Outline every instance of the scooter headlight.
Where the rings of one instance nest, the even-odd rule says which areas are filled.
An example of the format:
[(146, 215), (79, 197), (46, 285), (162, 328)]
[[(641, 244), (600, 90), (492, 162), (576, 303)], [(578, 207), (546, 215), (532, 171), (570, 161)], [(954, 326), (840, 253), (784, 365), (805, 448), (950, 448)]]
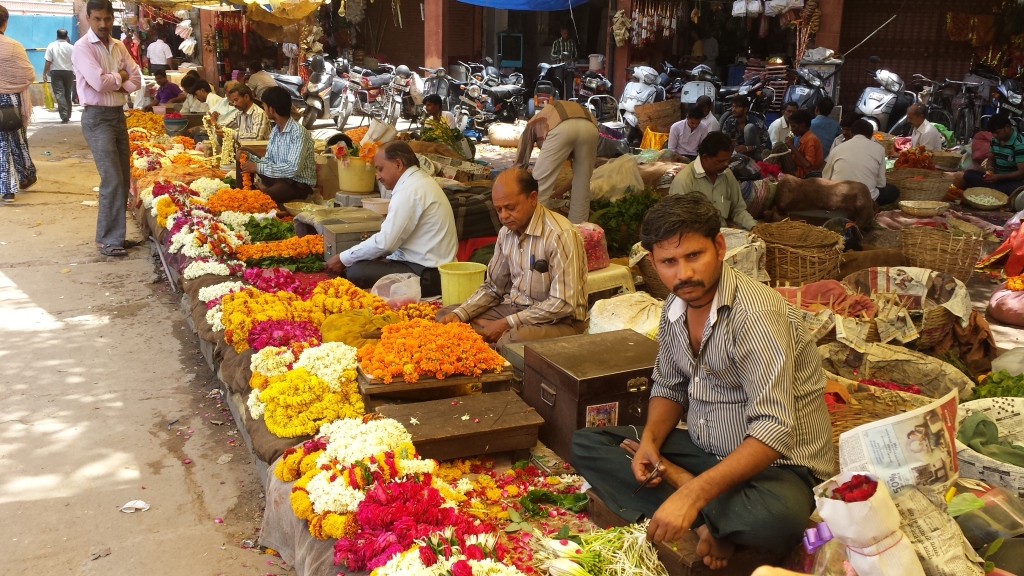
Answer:
[(1022, 100), (1021, 94), (1007, 91), (1007, 98), (1011, 104), (1016, 105), (1020, 105)]
[(481, 90), (479, 86), (474, 85), (467, 88), (467, 94), (470, 98), (479, 99), (481, 92)]

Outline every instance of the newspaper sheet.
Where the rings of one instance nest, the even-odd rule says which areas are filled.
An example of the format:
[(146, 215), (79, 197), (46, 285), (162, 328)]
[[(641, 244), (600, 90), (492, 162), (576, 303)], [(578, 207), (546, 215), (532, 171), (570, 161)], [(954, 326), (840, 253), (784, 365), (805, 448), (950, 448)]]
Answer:
[(911, 542), (928, 576), (982, 576), (984, 571), (980, 564), (982, 560), (970, 546), (955, 520), (928, 500), (920, 491), (912, 488), (904, 490), (894, 502), (901, 515), (901, 529)]
[[(994, 486), (1002, 486), (1024, 498), (1024, 468), (1001, 462), (979, 453), (957, 441), (957, 456), (962, 477), (982, 480)], [(974, 412), (984, 412), (998, 425), (1000, 439), (1019, 444), (1024, 443), (1024, 398), (987, 398), (964, 403), (959, 407), (958, 424)]]

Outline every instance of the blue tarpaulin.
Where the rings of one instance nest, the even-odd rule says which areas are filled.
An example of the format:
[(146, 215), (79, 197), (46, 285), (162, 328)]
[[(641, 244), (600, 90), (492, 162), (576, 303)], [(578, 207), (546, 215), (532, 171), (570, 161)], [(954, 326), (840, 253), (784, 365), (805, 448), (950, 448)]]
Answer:
[(499, 9), (519, 10), (542, 11), (557, 11), (564, 10), (584, 4), (589, 0), (457, 0), (463, 3), (485, 7)]

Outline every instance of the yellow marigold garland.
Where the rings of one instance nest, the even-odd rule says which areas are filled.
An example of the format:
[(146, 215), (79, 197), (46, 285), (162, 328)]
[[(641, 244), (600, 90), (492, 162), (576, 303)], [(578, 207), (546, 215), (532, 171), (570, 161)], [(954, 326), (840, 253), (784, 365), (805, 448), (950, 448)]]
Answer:
[(1009, 290), (1016, 291), (1024, 291), (1024, 275), (1018, 275), (1007, 278), (1006, 286)]
[(245, 213), (263, 214), (277, 209), (277, 203), (268, 195), (258, 190), (251, 190), (233, 189), (227, 188), (214, 193), (208, 200), (208, 208), (216, 215), (226, 211)]
[(167, 218), (178, 212), (179, 208), (170, 197), (165, 195), (158, 198), (155, 205), (157, 213), (156, 220), (159, 227), (166, 228), (167, 226)]
[(299, 368), (288, 371), (285, 375), (272, 377), (267, 386), (259, 395), (260, 400), (267, 405), (263, 417), (269, 431), (276, 436), (287, 438), (315, 434), (323, 424), (343, 418), (358, 417), (362, 416), (365, 410), (356, 384), (352, 381), (343, 383), (340, 392), (332, 392), (327, 383), (309, 373), (305, 368)]

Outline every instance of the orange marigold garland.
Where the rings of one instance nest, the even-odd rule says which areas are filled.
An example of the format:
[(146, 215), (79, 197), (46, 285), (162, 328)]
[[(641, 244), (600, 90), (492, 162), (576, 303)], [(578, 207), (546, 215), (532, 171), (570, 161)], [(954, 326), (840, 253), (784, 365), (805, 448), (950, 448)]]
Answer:
[[(250, 173), (243, 172), (241, 176), (242, 188), (244, 190), (251, 190), (253, 182), (253, 175)], [(239, 163), (243, 164), (249, 161), (249, 155), (244, 152), (240, 152), (239, 157)]]
[(1024, 291), (1024, 275), (1018, 275), (1007, 278), (1006, 288), (1012, 291)]
[(256, 214), (263, 214), (277, 209), (277, 204), (269, 195), (257, 190), (225, 189), (214, 193), (208, 200), (209, 210), (216, 215), (226, 211)]
[[(322, 255), (324, 250), (322, 235), (309, 235), (289, 238), (285, 240), (266, 242), (262, 242), (240, 246), (235, 255), (243, 261), (247, 261), (273, 257), (282, 258), (301, 259), (311, 255)], [(213, 199), (217, 197), (216, 193), (211, 199), (209, 204), (212, 210)]]
[(441, 379), (454, 374), (478, 376), (485, 371), (500, 372), (506, 361), (486, 343), (469, 324), (459, 323), (440, 324), (423, 319), (415, 319), (406, 322), (383, 327), (381, 339), (376, 345), (370, 344), (359, 350), (358, 356), (363, 370), (368, 374), (388, 384), (398, 377), (409, 383), (416, 382), (421, 375)]
[(176, 136), (172, 139), (175, 144), (180, 144), (187, 150), (191, 150), (195, 148), (195, 143), (193, 139), (189, 137), (180, 135)]

